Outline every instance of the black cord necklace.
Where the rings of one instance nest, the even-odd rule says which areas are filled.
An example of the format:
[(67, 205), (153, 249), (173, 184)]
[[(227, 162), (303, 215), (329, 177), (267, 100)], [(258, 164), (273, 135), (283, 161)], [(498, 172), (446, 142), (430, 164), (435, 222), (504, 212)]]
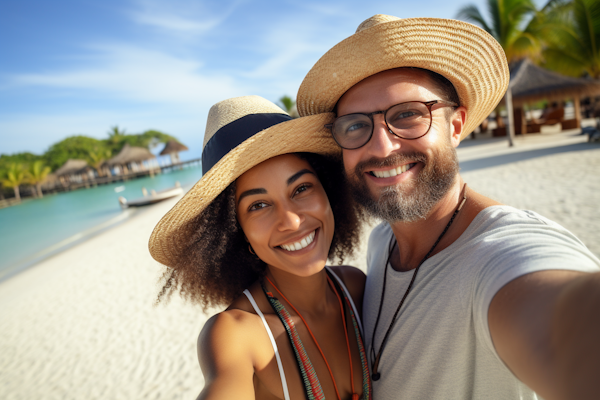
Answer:
[(371, 358), (374, 359), (372, 366), (372, 380), (376, 381), (380, 379), (381, 375), (378, 371), (378, 367), (384, 347), (400, 310), (412, 287), (419, 269), (424, 262), (428, 259), (452, 224), (456, 216), (466, 202), (466, 183), (465, 183), (462, 191), (463, 197), (445, 228), (439, 236), (434, 244), (429, 251), (415, 269), (412, 278), (406, 291), (396, 310), (385, 334), (380, 346), (379, 351), (375, 354), (374, 344), (376, 331), (379, 323), (385, 294), (388, 265), (390, 261), (392, 253), (397, 243), (394, 236), (392, 235), (388, 257), (385, 266), (383, 285), (383, 289), (378, 312), (372, 336), (371, 353)]

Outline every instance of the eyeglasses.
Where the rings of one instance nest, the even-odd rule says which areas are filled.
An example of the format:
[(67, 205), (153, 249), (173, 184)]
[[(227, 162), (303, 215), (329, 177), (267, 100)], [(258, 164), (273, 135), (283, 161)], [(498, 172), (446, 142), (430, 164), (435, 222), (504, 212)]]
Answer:
[(431, 110), (434, 105), (440, 104), (446, 107), (457, 107), (457, 103), (441, 100), (434, 100), (426, 102), (414, 101), (397, 104), (392, 106), (386, 110), (377, 111), (370, 113), (357, 113), (345, 115), (338, 118), (331, 124), (326, 124), (325, 128), (330, 129), (333, 137), (339, 146), (349, 150), (357, 149), (368, 143), (373, 134), (374, 127), (373, 114), (383, 114), (389, 132), (402, 139), (413, 140), (425, 136), (430, 130), (432, 119)]

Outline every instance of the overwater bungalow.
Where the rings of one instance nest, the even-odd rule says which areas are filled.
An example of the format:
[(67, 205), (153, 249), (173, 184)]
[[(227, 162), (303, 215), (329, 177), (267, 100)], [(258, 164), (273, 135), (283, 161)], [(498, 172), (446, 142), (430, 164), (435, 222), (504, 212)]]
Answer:
[(94, 171), (85, 160), (75, 159), (69, 159), (65, 164), (55, 171), (54, 174), (62, 186), (65, 187), (69, 186), (73, 183), (80, 183), (94, 179), (95, 177)]
[(189, 150), (188, 147), (174, 140), (169, 140), (162, 151), (161, 150), (160, 155), (169, 155), (171, 160), (171, 164), (177, 164), (181, 162), (179, 156), (179, 152)]
[(116, 156), (107, 161), (107, 164), (113, 169), (114, 175), (128, 174), (133, 172), (144, 171), (152, 171), (159, 168), (156, 162), (151, 161), (156, 158), (148, 149), (140, 147), (134, 147), (126, 144)]

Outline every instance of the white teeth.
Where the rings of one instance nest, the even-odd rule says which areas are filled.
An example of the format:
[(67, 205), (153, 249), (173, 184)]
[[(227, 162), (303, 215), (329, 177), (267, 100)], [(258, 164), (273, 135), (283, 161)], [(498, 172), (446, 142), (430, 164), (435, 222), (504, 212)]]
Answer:
[(312, 243), (314, 239), (316, 231), (313, 231), (305, 237), (299, 241), (297, 242), (285, 244), (280, 245), (280, 247), (288, 251), (295, 251), (300, 250), (306, 247)]
[(413, 164), (405, 164), (396, 168), (384, 171), (372, 171), (372, 172), (375, 176), (379, 178), (383, 178), (392, 177), (398, 175), (407, 171)]

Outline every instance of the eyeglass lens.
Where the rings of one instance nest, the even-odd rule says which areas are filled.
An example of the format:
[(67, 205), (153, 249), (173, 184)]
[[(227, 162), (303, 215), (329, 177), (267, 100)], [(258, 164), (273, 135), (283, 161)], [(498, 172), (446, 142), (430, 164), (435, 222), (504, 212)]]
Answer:
[[(418, 102), (409, 102), (396, 105), (387, 110), (385, 114), (385, 119), (388, 126), (394, 134), (402, 138), (409, 139), (414, 139), (426, 134), (431, 124), (431, 114), (429, 108), (424, 103)], [(369, 141), (373, 131), (373, 123), (372, 116), (365, 114), (350, 114), (338, 118), (333, 125), (332, 130), (333, 136), (341, 147), (348, 149), (355, 149), (361, 147)]]

